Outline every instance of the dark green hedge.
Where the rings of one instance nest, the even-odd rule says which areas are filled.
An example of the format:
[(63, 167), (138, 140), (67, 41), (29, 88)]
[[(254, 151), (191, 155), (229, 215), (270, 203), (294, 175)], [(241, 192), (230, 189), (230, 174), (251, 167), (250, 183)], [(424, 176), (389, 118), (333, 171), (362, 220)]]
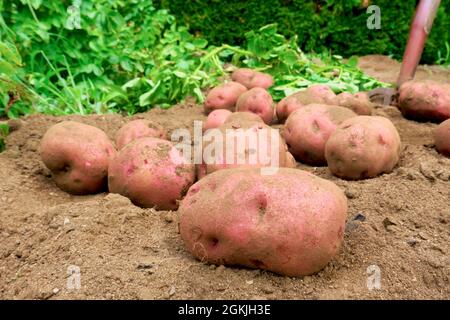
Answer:
[[(298, 34), (301, 47), (306, 51), (320, 52), (328, 49), (343, 56), (362, 55), (375, 53), (392, 55), (396, 58), (401, 58), (404, 49), (416, 3), (414, 0), (374, 0), (369, 2), (381, 7), (381, 30), (369, 30), (366, 26), (369, 15), (361, 5), (362, 0), (251, 0), (247, 1), (231, 0), (155, 0), (155, 4), (160, 7), (167, 8), (180, 22), (188, 25), (192, 31), (201, 34), (214, 44), (228, 43), (233, 44), (239, 44), (243, 41), (245, 32), (275, 22), (279, 24), (279, 31), (288, 36)], [(450, 42), (450, 0), (443, 0), (422, 60), (426, 63), (434, 63), (440, 58), (439, 51), (444, 57), (447, 52), (446, 42)]]

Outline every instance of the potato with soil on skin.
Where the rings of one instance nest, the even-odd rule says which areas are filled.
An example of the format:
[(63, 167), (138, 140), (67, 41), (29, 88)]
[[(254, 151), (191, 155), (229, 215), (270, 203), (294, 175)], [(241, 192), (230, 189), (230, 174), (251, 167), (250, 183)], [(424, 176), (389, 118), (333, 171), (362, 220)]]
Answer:
[(273, 101), (272, 97), (268, 91), (262, 88), (254, 88), (249, 90), (240, 96), (236, 104), (236, 111), (245, 111), (254, 113), (261, 117), (266, 124), (270, 124), (272, 122), (274, 113), (273, 108)]
[(197, 173), (199, 178), (218, 170), (233, 168), (274, 168), (285, 167), (291, 165), (288, 159), (287, 145), (277, 130), (261, 122), (246, 118), (242, 119), (228, 119), (223, 125), (216, 129), (208, 131), (203, 137), (203, 163), (197, 166)]
[(273, 77), (268, 74), (246, 68), (241, 68), (234, 71), (231, 76), (232, 80), (240, 83), (248, 89), (252, 89), (253, 88), (258, 87), (266, 89), (270, 88), (273, 84)]
[(253, 123), (255, 122), (264, 123), (263, 119), (255, 113), (243, 111), (244, 112), (235, 112), (230, 115), (226, 120), (224, 123), (230, 124), (230, 126), (240, 127), (245, 124), (248, 123)]
[(450, 157), (450, 119), (441, 123), (437, 128), (434, 135), (434, 138), (437, 151), (444, 155), (445, 156)]
[(112, 159), (109, 167), (108, 178), (109, 189), (111, 193), (117, 193), (127, 197), (136, 205), (147, 208), (154, 207), (159, 210), (176, 210), (178, 206), (178, 202), (184, 195), (188, 189), (193, 184), (195, 177), (195, 168), (183, 156), (180, 151), (175, 148), (172, 142), (156, 138), (148, 137), (143, 137), (128, 144), (122, 149), (118, 153), (116, 157)]
[(406, 118), (422, 121), (433, 121), (440, 122), (450, 118), (450, 84), (445, 84), (432, 81), (425, 81), (421, 82), (417, 81), (409, 81), (402, 85), (399, 90), (399, 109)]
[(50, 127), (42, 138), (40, 146), (40, 152), (41, 158), (46, 167), (51, 171), (53, 179), (59, 188), (69, 193), (77, 195), (90, 194), (97, 193), (106, 190), (107, 182), (107, 172), (110, 159), (116, 154), (116, 150), (107, 135), (101, 130), (95, 127), (82, 123), (71, 121), (64, 121)]
[(337, 128), (327, 141), (325, 149), (325, 154), (328, 165), (331, 172), (338, 177), (351, 180), (355, 180), (375, 177), (383, 173), (390, 173), (399, 161), (401, 145), (400, 137), (395, 127), (389, 119), (377, 116), (357, 116), (344, 121)]
[(223, 124), (232, 113), (232, 112), (226, 109), (219, 109), (212, 111), (208, 116), (206, 120), (203, 125), (203, 131), (210, 129), (216, 128)]
[(307, 89), (308, 94), (315, 99), (323, 101), (323, 104), (333, 104), (335, 97), (336, 99), (336, 95), (334, 92), (329, 86), (325, 85), (316, 84), (309, 87)]
[[(249, 112), (235, 112), (230, 114), (223, 124), (226, 128), (231, 129), (247, 129), (256, 123), (264, 124), (263, 120), (257, 115), (253, 113)], [(207, 174), (206, 166), (205, 162), (196, 166), (196, 175), (198, 180), (202, 178)]]
[(247, 91), (247, 88), (241, 84), (237, 82), (229, 82), (220, 85), (212, 89), (208, 94), (205, 101), (204, 106), (205, 113), (208, 114), (212, 111), (218, 109), (226, 109), (232, 111), (234, 111), (236, 103), (238, 99), (243, 93)]
[(357, 116), (354, 112), (346, 108), (338, 106), (333, 106), (318, 104), (310, 104), (293, 112), (288, 118), (285, 125), (284, 136), (290, 152), (296, 159), (306, 164), (318, 166), (326, 165), (325, 152), (325, 145), (329, 137), (344, 120)]
[(322, 270), (338, 253), (343, 239), (347, 210), (347, 200), (342, 191), (333, 183), (301, 170), (281, 167), (275, 175), (262, 175), (258, 169), (238, 169), (222, 170), (209, 175), (192, 186), (181, 203), (179, 209), (180, 217), (179, 228), (181, 236), (188, 251), (201, 261), (222, 265), (236, 265), (263, 269), (287, 276), (300, 276), (309, 275)]
[(310, 104), (328, 104), (333, 105), (336, 97), (335, 93), (326, 85), (314, 85), (304, 90), (300, 91), (286, 97), (279, 102), (276, 107), (276, 113), (278, 121), (281, 123), (285, 121), (291, 113), (298, 109)]
[(162, 127), (155, 123), (149, 120), (142, 119), (138, 119), (129, 122), (123, 126), (119, 129), (116, 135), (116, 147), (120, 150), (127, 144), (139, 138), (144, 137), (153, 137), (163, 139), (167, 139), (167, 135), (165, 131)]
[(353, 94), (346, 92), (342, 92), (336, 96), (335, 102), (334, 104), (344, 107), (348, 108), (354, 112), (359, 115), (372, 115), (373, 105), (365, 92), (359, 92), (353, 95)]

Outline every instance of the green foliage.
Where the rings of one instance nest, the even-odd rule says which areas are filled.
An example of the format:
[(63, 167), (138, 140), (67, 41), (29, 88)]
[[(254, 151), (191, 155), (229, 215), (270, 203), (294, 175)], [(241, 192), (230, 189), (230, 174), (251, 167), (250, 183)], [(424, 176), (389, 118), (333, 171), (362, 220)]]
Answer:
[[(236, 65), (243, 65), (270, 73), (275, 77), (275, 86), (271, 89), (275, 100), (279, 100), (301, 88), (317, 83), (326, 84), (337, 92), (346, 91), (355, 93), (361, 90), (370, 90), (374, 88), (388, 85), (367, 76), (356, 67), (357, 58), (353, 57), (345, 64), (340, 56), (333, 56), (327, 53), (319, 54), (304, 54), (299, 47), (296, 36), (288, 40), (277, 32), (277, 26), (273, 24), (262, 27), (261, 30), (245, 33), (247, 46), (245, 56), (241, 57), (237, 54), (233, 57)], [(236, 62), (236, 58), (241, 58), (241, 62)]]
[(29, 113), (30, 111), (31, 97), (33, 93), (22, 80), (23, 74), (21, 57), (15, 46), (12, 42), (4, 40), (6, 41), (0, 41), (0, 115), (6, 115), (10, 118), (15, 118), (22, 114)]
[[(356, 59), (350, 59), (349, 63), (343, 63), (342, 58), (326, 53), (319, 55), (306, 55), (300, 50), (296, 36), (289, 40), (279, 33), (275, 25), (269, 25), (247, 33), (245, 44), (241, 47), (224, 44), (219, 46), (209, 46), (207, 41), (188, 32), (187, 28), (176, 24), (174, 17), (165, 10), (155, 10), (151, 0), (88, 0), (78, 1), (80, 7), (75, 7), (71, 1), (11, 0), (6, 1), (0, 0), (0, 22), (3, 26), (0, 30), (0, 63), (4, 62), (0, 74), (3, 79), (0, 89), (1, 105), (0, 116), (16, 117), (21, 114), (36, 112), (58, 115), (74, 113), (83, 114), (120, 111), (131, 114), (144, 111), (155, 106), (166, 108), (181, 101), (188, 96), (194, 96), (200, 103), (204, 100), (202, 89), (217, 84), (227, 71), (225, 67), (230, 61), (237, 66), (247, 66), (271, 73), (276, 80), (273, 92), (276, 99), (281, 99), (286, 94), (314, 83), (327, 83), (337, 91), (346, 90), (354, 92), (384, 85), (366, 76), (355, 67)], [(72, 18), (74, 13), (79, 13), (80, 23), (79, 28)]]
[(437, 64), (448, 65), (450, 65), (450, 45), (448, 41), (446, 41), (445, 44), (445, 51), (443, 52), (440, 50), (439, 49)]
[(4, 151), (5, 147), (5, 145), (4, 140), (9, 133), (9, 127), (8, 125), (4, 123), (0, 123), (0, 152)]
[[(155, 5), (169, 9), (174, 14), (179, 22), (188, 25), (191, 31), (200, 34), (213, 44), (228, 43), (238, 45), (245, 41), (245, 33), (271, 23), (277, 23), (282, 34), (288, 37), (298, 35), (298, 41), (301, 48), (306, 52), (322, 52), (330, 49), (333, 53), (348, 57), (352, 55), (379, 54), (391, 55), (401, 60), (408, 35), (410, 25), (417, 1), (391, 0), (374, 0), (369, 3), (380, 6), (381, 12), (381, 30), (367, 30), (367, 20), (369, 16), (367, 9), (361, 6), (362, 0), (251, 0), (246, 1), (234, 0), (225, 1), (217, 0), (156, 0)], [(446, 51), (445, 43), (450, 40), (450, 1), (442, 1), (433, 29), (431, 33), (422, 59), (423, 63), (435, 63)]]

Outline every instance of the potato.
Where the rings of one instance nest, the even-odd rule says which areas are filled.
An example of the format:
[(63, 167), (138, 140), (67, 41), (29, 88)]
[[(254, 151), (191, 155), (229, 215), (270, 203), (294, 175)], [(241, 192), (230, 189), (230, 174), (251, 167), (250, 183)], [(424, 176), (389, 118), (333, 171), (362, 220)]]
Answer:
[(203, 131), (210, 129), (216, 128), (223, 124), (232, 113), (232, 112), (226, 109), (219, 109), (212, 111), (208, 116), (206, 120), (203, 125)]
[(318, 104), (310, 104), (293, 112), (288, 118), (285, 125), (284, 136), (289, 150), (296, 159), (304, 163), (317, 166), (326, 165), (325, 152), (325, 145), (329, 137), (333, 133), (337, 126), (347, 119), (357, 116), (353, 111), (343, 107)]
[(273, 119), (273, 101), (271, 96), (269, 92), (262, 88), (254, 88), (249, 90), (240, 96), (236, 104), (236, 111), (245, 111), (254, 113), (261, 117), (266, 124), (270, 124)]
[(215, 264), (265, 269), (286, 276), (301, 276), (313, 274), (327, 265), (338, 253), (343, 239), (347, 210), (347, 199), (341, 190), (333, 183), (298, 169), (280, 168), (275, 175), (261, 175), (258, 169), (237, 169), (221, 170), (207, 176), (192, 186), (180, 205), (179, 211), (180, 217), (179, 228), (182, 239), (188, 251), (201, 261)]
[(279, 123), (283, 123), (288, 117), (291, 113), (300, 108), (305, 106), (306, 105), (300, 101), (304, 98), (300, 98), (307, 95), (302, 91), (303, 93), (298, 92), (298, 93), (288, 96), (281, 100), (276, 106), (276, 116)]
[(359, 115), (372, 115), (373, 105), (366, 93), (362, 92), (357, 93), (353, 95), (353, 94), (347, 92), (343, 92), (336, 96), (335, 103), (337, 105), (348, 108), (354, 112)]
[(251, 89), (257, 87), (267, 89), (273, 85), (273, 79), (271, 75), (253, 70), (246, 68), (242, 68), (234, 71), (231, 76), (232, 80), (240, 83), (246, 87), (247, 89)]
[(325, 149), (325, 155), (330, 171), (335, 175), (342, 178), (354, 180), (374, 177), (382, 173), (387, 173), (391, 172), (399, 160), (401, 144), (400, 138), (396, 129), (390, 120), (384, 117), (372, 116), (358, 116), (346, 120), (340, 124), (327, 141)]
[(167, 139), (167, 135), (165, 131), (162, 127), (155, 123), (149, 120), (142, 119), (138, 119), (129, 122), (123, 126), (119, 129), (116, 135), (116, 146), (119, 150), (123, 148), (128, 143), (142, 137), (154, 137), (162, 139)]
[(440, 122), (450, 118), (450, 84), (444, 84), (432, 81), (425, 81), (421, 82), (415, 81), (409, 81), (402, 85), (399, 90), (399, 109), (406, 118), (423, 121), (433, 121)]
[(256, 122), (260, 123), (264, 123), (264, 122), (261, 117), (254, 113), (250, 112), (242, 111), (244, 112), (235, 112), (228, 116), (225, 122), (223, 122), (231, 125), (231, 126), (236, 128), (241, 127), (245, 124), (248, 123), (252, 123)]
[(92, 194), (106, 190), (107, 182), (107, 172), (110, 159), (115, 155), (116, 151), (111, 141), (103, 131), (95, 127), (81, 123), (70, 121), (64, 121), (50, 127), (41, 140), (40, 151), (41, 158), (46, 167), (51, 171), (53, 179), (59, 188), (69, 193), (77, 195)]
[(285, 167), (289, 164), (287, 158), (287, 145), (277, 130), (273, 129), (261, 122), (249, 119), (238, 119), (229, 119), (221, 126), (213, 131), (206, 133), (203, 138), (203, 163), (197, 166), (198, 176), (200, 178), (205, 175), (221, 169), (238, 168), (272, 168)]
[(450, 157), (450, 119), (441, 123), (436, 130), (434, 135), (436, 148), (438, 152), (439, 152), (448, 157)]
[(250, 83), (256, 72), (257, 71), (247, 68), (239, 68), (234, 71), (231, 75), (231, 79), (236, 82), (238, 82), (245, 86), (245, 87), (249, 88), (250, 84)]
[(336, 97), (336, 94), (331, 90), (329, 86), (325, 85), (316, 84), (311, 86), (307, 88), (306, 92), (310, 95), (311, 98), (319, 100), (324, 104), (333, 104)]
[(175, 210), (178, 206), (178, 202), (184, 195), (188, 189), (193, 184), (195, 177), (195, 167), (184, 158), (180, 151), (175, 148), (171, 141), (150, 137), (143, 137), (128, 144), (118, 152), (117, 156), (112, 159), (109, 167), (108, 180), (110, 192), (120, 194), (127, 197), (136, 205), (147, 208), (154, 207), (159, 210)]
[[(225, 121), (226, 127), (228, 129), (244, 129), (244, 130), (249, 128), (256, 123), (264, 123), (262, 119), (257, 114), (249, 112), (235, 112), (230, 114)], [(204, 177), (207, 173), (207, 164), (203, 163), (196, 166), (196, 174), (198, 180)], [(207, 142), (204, 146), (208, 146)], [(211, 168), (210, 168), (210, 170), (216, 170)]]
[(205, 113), (208, 114), (212, 111), (218, 109), (227, 109), (231, 111), (234, 111), (236, 103), (240, 95), (247, 91), (247, 88), (241, 84), (237, 82), (229, 82), (220, 85), (212, 89), (208, 94), (205, 101), (204, 106)]
[(314, 85), (304, 90), (300, 91), (289, 96), (283, 99), (277, 104), (276, 109), (277, 120), (281, 123), (285, 121), (291, 113), (298, 109), (310, 104), (329, 104), (333, 105), (336, 96), (332, 90), (328, 86), (324, 85)]

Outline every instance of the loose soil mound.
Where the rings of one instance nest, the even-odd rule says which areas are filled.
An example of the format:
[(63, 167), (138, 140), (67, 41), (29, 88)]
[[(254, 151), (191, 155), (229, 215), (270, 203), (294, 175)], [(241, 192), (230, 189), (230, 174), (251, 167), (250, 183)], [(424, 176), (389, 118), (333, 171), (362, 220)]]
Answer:
[[(21, 124), (7, 139), (7, 149), (0, 157), (0, 298), (59, 299), (316, 299), (405, 299), (422, 298), (450, 299), (450, 260), (450, 160), (438, 155), (432, 144), (432, 131), (437, 125), (404, 120), (395, 107), (377, 107), (375, 113), (390, 118), (399, 130), (404, 145), (400, 164), (393, 172), (374, 179), (355, 182), (349, 182), (333, 177), (325, 167), (315, 168), (297, 164), (302, 168), (334, 182), (344, 189), (349, 199), (349, 216), (345, 237), (345, 244), (339, 256), (318, 274), (302, 278), (288, 278), (257, 270), (210, 266), (197, 261), (185, 251), (177, 229), (177, 212), (159, 212), (134, 206), (126, 198), (112, 194), (102, 194), (91, 196), (71, 196), (59, 190), (52, 181), (48, 171), (40, 161), (38, 150), (40, 140), (46, 130), (55, 122), (70, 119), (97, 126), (106, 131), (111, 138), (128, 119), (119, 115), (54, 117), (38, 115), (23, 118)], [(170, 132), (177, 128), (187, 127), (192, 129), (194, 120), (204, 120), (201, 106), (186, 103), (167, 110), (155, 110), (132, 117), (150, 119), (162, 125)], [(361, 59), (360, 66), (383, 81), (394, 81), (399, 68), (399, 63), (382, 56), (369, 56)], [(437, 67), (421, 67), (418, 76), (450, 82), (450, 72)], [(380, 289), (369, 290), (367, 282), (371, 275), (367, 270), (373, 264), (381, 270)]]

